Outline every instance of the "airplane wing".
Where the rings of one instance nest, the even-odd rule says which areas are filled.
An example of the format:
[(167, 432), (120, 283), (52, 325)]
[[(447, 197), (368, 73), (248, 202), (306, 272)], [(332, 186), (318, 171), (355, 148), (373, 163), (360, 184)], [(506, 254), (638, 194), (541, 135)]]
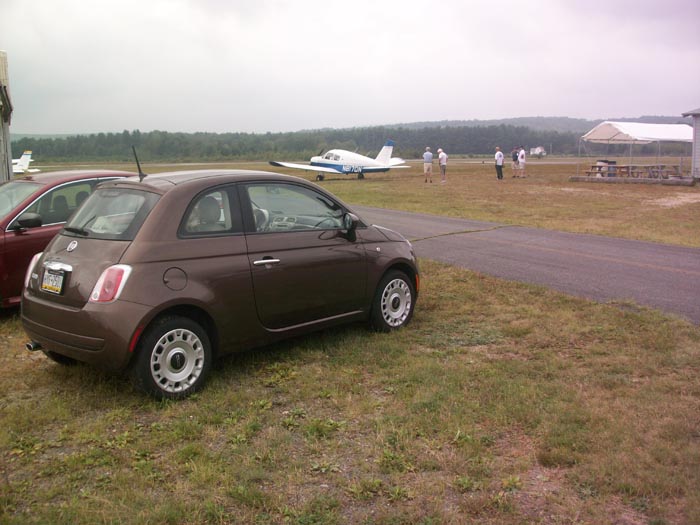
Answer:
[(299, 164), (284, 162), (273, 161), (269, 161), (270, 165), (274, 166), (305, 170), (317, 172), (322, 172), (338, 174), (343, 174), (343, 172), (335, 169), (326, 167), (314, 166), (306, 164)]
[(393, 166), (388, 166), (389, 169), (405, 168), (409, 168), (412, 166), (404, 165), (395, 165)]

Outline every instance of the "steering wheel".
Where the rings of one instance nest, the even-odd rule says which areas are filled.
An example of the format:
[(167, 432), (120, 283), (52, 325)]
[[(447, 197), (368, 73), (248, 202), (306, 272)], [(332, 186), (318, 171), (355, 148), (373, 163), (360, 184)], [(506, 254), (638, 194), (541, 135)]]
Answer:
[(333, 227), (337, 227), (337, 223), (335, 219), (331, 217), (325, 217), (313, 226), (315, 228), (319, 228), (322, 224), (326, 222), (331, 222), (330, 226)]

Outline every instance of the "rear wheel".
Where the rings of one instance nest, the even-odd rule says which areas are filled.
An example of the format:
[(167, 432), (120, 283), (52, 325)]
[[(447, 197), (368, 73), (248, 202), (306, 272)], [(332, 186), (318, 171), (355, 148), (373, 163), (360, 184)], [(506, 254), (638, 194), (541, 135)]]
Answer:
[(380, 282), (375, 294), (372, 306), (371, 319), (372, 327), (377, 331), (386, 332), (400, 328), (408, 323), (412, 318), (416, 297), (415, 288), (412, 282), (405, 273), (397, 270), (392, 270), (385, 275)]
[(138, 346), (138, 353), (132, 371), (132, 375), (138, 387), (159, 399), (177, 399), (186, 397), (200, 389), (205, 382), (211, 367), (212, 355), (211, 343), (206, 333), (198, 323), (186, 317), (176, 316), (166, 316), (155, 321), (145, 332)]

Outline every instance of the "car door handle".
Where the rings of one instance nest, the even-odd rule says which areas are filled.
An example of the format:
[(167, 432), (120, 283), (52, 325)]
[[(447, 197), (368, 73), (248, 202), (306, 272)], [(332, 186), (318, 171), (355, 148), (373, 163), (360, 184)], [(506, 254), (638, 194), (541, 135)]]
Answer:
[(255, 266), (262, 266), (267, 265), (278, 264), (282, 261), (280, 259), (266, 258), (265, 259), (259, 260), (254, 261), (253, 264)]

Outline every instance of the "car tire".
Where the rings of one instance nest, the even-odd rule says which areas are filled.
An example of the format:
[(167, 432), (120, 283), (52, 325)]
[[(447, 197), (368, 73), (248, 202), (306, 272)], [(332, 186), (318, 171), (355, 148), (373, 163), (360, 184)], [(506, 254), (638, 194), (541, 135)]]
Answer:
[(405, 326), (412, 319), (416, 297), (415, 286), (405, 273), (397, 270), (390, 270), (381, 280), (378, 286), (373, 300), (370, 321), (373, 329), (380, 332), (388, 332)]
[(211, 367), (213, 356), (210, 340), (202, 327), (192, 319), (180, 316), (164, 316), (153, 322), (144, 333), (138, 345), (136, 358), (132, 370), (132, 376), (137, 387), (159, 399), (179, 399), (184, 398), (201, 389), (205, 382)]
[(43, 352), (48, 358), (57, 363), (63, 366), (73, 366), (77, 364), (76, 360), (70, 357), (62, 355), (52, 351), (47, 350)]

